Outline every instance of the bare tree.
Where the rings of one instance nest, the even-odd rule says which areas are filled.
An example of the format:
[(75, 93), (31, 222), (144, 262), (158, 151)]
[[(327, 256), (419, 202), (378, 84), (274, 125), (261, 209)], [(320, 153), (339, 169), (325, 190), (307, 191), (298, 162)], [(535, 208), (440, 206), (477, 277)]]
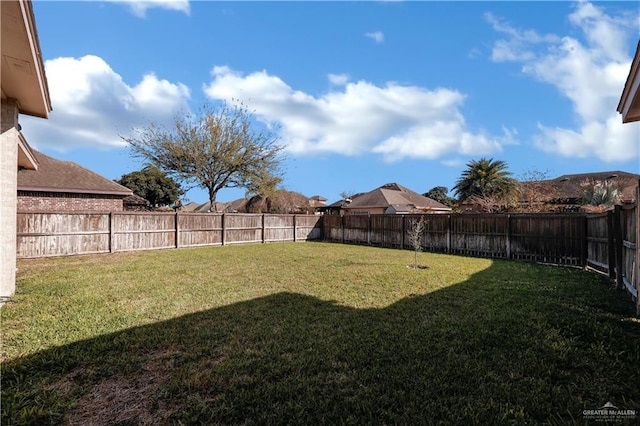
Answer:
[(409, 266), (415, 268), (419, 268), (417, 261), (417, 253), (422, 251), (422, 238), (426, 229), (427, 222), (423, 216), (421, 216), (420, 219), (412, 219), (409, 229), (407, 233), (409, 240), (412, 245), (414, 249), (414, 264)]
[(520, 178), (520, 197), (518, 210), (529, 212), (543, 212), (553, 210), (552, 203), (558, 197), (559, 193), (558, 189), (550, 179), (548, 171), (526, 170)]
[(134, 156), (139, 157), (163, 170), (187, 184), (207, 189), (210, 203), (214, 207), (218, 192), (224, 188), (247, 188), (250, 192), (258, 193), (271, 191), (281, 181), (282, 149), (277, 134), (265, 128), (258, 128), (250, 112), (241, 104), (230, 106), (224, 103), (216, 109), (205, 106), (199, 115), (185, 114), (177, 118), (173, 127), (167, 130), (152, 123), (146, 128), (135, 131), (137, 137), (123, 138), (129, 144)]
[(346, 191), (342, 191), (339, 195), (340, 196), (342, 200), (352, 199), (355, 194), (355, 192), (351, 190), (344, 190)]

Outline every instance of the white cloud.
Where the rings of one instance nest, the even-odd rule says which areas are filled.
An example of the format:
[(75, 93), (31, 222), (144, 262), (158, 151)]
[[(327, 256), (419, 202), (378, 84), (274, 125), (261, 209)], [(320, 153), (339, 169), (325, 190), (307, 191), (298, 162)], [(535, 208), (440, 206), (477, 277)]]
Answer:
[(367, 153), (379, 153), (389, 162), (407, 157), (435, 159), (447, 154), (484, 154), (499, 151), (502, 143), (508, 135), (498, 138), (475, 133), (466, 126), (464, 118), (459, 109), (463, 104), (465, 96), (458, 91), (442, 88), (430, 90), (414, 86), (403, 86), (390, 82), (381, 88), (365, 81), (349, 82), (318, 97), (293, 89), (277, 76), (273, 76), (264, 71), (243, 75), (226, 67), (215, 67), (212, 72), (212, 82), (204, 88), (206, 95), (213, 99), (230, 101), (236, 99), (248, 104), (259, 119), (268, 124), (280, 124), (282, 140), (291, 152), (302, 154), (324, 152), (352, 155)]
[(378, 31), (375, 32), (365, 33), (365, 36), (372, 39), (373, 40), (377, 43), (382, 43), (384, 40), (384, 35), (382, 32)]
[(88, 55), (81, 58), (59, 58), (47, 61), (45, 65), (53, 108), (48, 120), (31, 119), (30, 117), (20, 117), (28, 141), (36, 147), (45, 146), (62, 151), (70, 148), (86, 146), (107, 148), (125, 145), (120, 136), (129, 135), (132, 129), (148, 125), (150, 121), (160, 124), (170, 123), (179, 110), (187, 110), (187, 100), (189, 96), (189, 89), (181, 83), (173, 83), (159, 78), (151, 73), (144, 75), (139, 83), (130, 87), (102, 58)]
[(489, 13), (485, 17), (497, 32), (507, 35), (507, 39), (495, 41), (491, 58), (496, 62), (511, 61), (522, 63), (522, 71), (542, 82), (552, 85), (571, 101), (577, 120), (577, 129), (553, 127), (539, 124), (540, 134), (535, 137), (535, 145), (548, 152), (568, 157), (595, 157), (607, 162), (622, 161), (638, 158), (640, 151), (638, 140), (639, 124), (623, 125), (616, 109), (630, 67), (631, 59), (626, 50), (630, 37), (640, 24), (640, 14), (611, 17), (601, 9), (587, 2), (578, 2), (568, 21), (582, 32), (584, 40), (569, 36), (539, 35), (533, 30), (517, 30)]
[(105, 0), (114, 3), (121, 3), (127, 5), (133, 14), (139, 17), (145, 17), (148, 10), (154, 8), (159, 8), (182, 12), (188, 15), (190, 14), (190, 5), (189, 0)]
[(594, 156), (606, 162), (625, 161), (632, 159), (639, 160), (638, 148), (640, 137), (640, 130), (637, 125), (622, 125), (620, 117), (612, 113), (606, 120), (587, 122), (577, 130), (562, 128), (551, 128), (540, 125), (541, 134), (536, 137), (535, 142), (536, 146), (547, 152), (559, 154), (566, 157), (584, 158)]
[(453, 167), (458, 168), (464, 165), (465, 161), (461, 158), (452, 158), (454, 159), (450, 159), (441, 161), (441, 164), (448, 167)]
[(341, 86), (345, 85), (349, 80), (349, 76), (346, 74), (330, 74), (329, 73), (328, 78), (331, 84)]

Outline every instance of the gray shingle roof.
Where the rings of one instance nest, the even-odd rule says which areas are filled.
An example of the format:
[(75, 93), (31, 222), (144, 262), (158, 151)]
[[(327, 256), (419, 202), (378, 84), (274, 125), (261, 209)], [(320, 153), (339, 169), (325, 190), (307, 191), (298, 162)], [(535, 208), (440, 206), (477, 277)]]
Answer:
[(57, 160), (31, 148), (38, 165), (38, 170), (19, 170), (17, 182), (19, 191), (54, 192), (115, 195), (126, 197), (133, 194), (131, 190), (117, 183), (72, 162)]
[(416, 209), (425, 210), (440, 210), (447, 211), (451, 210), (449, 207), (430, 198), (421, 195), (403, 186), (396, 183), (390, 183), (353, 198), (352, 202), (343, 208), (349, 209), (358, 208), (385, 208), (391, 205), (414, 205)]

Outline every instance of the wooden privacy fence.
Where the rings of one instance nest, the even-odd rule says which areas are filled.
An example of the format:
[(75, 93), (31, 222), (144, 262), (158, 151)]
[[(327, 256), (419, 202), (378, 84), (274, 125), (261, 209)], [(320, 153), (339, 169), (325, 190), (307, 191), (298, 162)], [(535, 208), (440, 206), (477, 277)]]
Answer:
[(124, 251), (235, 244), (314, 240), (321, 238), (321, 217), (312, 215), (229, 214), (115, 212), (107, 213), (80, 212), (50, 213), (19, 212), (17, 220), (17, 258), (29, 258)]
[(484, 257), (525, 260), (575, 266), (584, 266), (586, 262), (586, 220), (584, 215), (509, 215), (499, 214), (457, 215), (434, 214), (430, 215), (378, 215), (324, 216), (323, 226), (325, 239), (330, 241), (405, 249), (412, 249), (408, 233), (421, 217), (426, 221), (426, 227), (421, 240), (421, 250)]
[(640, 314), (640, 298), (638, 298), (640, 257), (638, 251), (638, 203), (628, 206), (616, 206), (615, 210), (607, 213), (594, 215), (574, 214), (476, 214), (387, 215), (371, 215), (323, 216), (324, 239), (328, 241), (405, 249), (414, 249), (410, 242), (409, 233), (416, 222), (422, 217), (427, 223), (420, 244), (422, 250), (472, 256), (520, 260), (576, 267), (587, 267), (608, 274), (620, 288), (625, 287), (636, 302)]
[[(615, 210), (600, 214), (587, 216), (587, 245), (588, 251), (587, 266), (604, 273), (608, 274), (611, 279), (615, 280), (619, 287), (624, 287), (634, 298), (638, 299), (638, 290), (640, 286), (640, 254), (638, 250), (638, 244), (640, 233), (638, 226), (638, 206), (616, 206)], [(637, 304), (640, 310), (640, 299)]]
[(318, 240), (405, 249), (411, 249), (409, 233), (414, 223), (422, 216), (426, 221), (426, 229), (420, 241), (422, 250), (473, 256), (520, 260), (578, 267), (586, 267), (608, 274), (620, 288), (625, 288), (636, 301), (640, 314), (640, 299), (638, 290), (640, 286), (639, 209), (637, 203), (629, 206), (617, 206), (614, 211), (593, 215), (571, 214), (489, 214), (467, 215), (462, 214), (400, 215), (360, 215), (338, 216), (247, 214), (232, 214), (104, 212), (19, 212), (17, 219), (17, 258), (30, 258), (82, 254), (231, 244)]

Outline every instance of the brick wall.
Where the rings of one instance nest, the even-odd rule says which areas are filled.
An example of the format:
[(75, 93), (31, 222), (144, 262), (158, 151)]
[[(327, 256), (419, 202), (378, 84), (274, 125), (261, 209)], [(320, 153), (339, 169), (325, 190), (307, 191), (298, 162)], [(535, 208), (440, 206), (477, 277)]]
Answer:
[(107, 195), (83, 194), (55, 193), (42, 193), (18, 191), (18, 196), (17, 207), (18, 211), (45, 212), (89, 211), (99, 211), (103, 212), (112, 211), (123, 211), (123, 202), (122, 197)]

